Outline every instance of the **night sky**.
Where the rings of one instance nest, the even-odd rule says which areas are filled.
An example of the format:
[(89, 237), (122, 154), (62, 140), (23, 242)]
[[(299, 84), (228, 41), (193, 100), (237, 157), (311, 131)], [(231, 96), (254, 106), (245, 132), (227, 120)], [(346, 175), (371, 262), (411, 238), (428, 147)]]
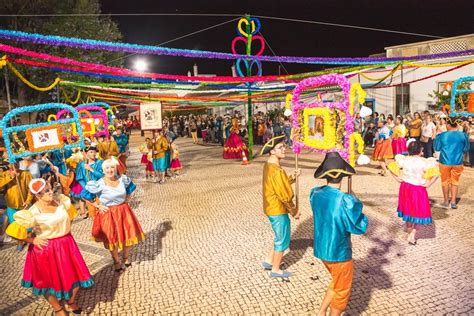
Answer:
[[(138, 0), (128, 1), (102, 0), (102, 13), (201, 13), (244, 14), (281, 17), (361, 26), (427, 34), (436, 36), (447, 37), (473, 33), (473, 17), (474, 2), (470, 0), (394, 0), (390, 1), (378, 0), (340, 1), (332, 0), (252, 1), (222, 1), (190, 0), (184, 1)], [(293, 22), (281, 21), (260, 18), (262, 25), (261, 32), (272, 48), (276, 55), (342, 57), (366, 57), (371, 54), (384, 52), (384, 47), (408, 43), (430, 40), (431, 38), (423, 37)], [(123, 41), (131, 43), (155, 45), (207, 27), (231, 20), (233, 17), (142, 16), (136, 17), (113, 16), (124, 36)], [(152, 66), (151, 71), (163, 73), (184, 74), (191, 70), (194, 63), (198, 64), (200, 73), (223, 75), (230, 75), (231, 61), (224, 61), (200, 59), (145, 56)], [(231, 52), (231, 43), (236, 34), (237, 20), (210, 30), (164, 45), (169, 47)], [(284, 64), (289, 73), (307, 72), (321, 69), (321, 66), (311, 65)], [(278, 63), (264, 62), (263, 67), (263, 75), (279, 74)], [(127, 59), (126, 66), (130, 67), (134, 56)], [(264, 51), (264, 55), (273, 55), (268, 47)], [(280, 72), (284, 75), (285, 69), (281, 68)]]

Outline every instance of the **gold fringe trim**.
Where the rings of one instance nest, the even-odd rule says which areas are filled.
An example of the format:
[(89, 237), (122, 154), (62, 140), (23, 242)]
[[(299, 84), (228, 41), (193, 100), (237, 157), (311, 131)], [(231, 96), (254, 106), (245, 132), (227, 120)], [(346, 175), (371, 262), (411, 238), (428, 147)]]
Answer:
[[(124, 246), (127, 247), (132, 246), (137, 244), (141, 241), (145, 239), (145, 234), (143, 233), (139, 236), (135, 237), (131, 239), (126, 240), (125, 243), (119, 242), (111, 244), (107, 244), (106, 242), (103, 242), (104, 243), (104, 247), (111, 251), (118, 248), (118, 249), (122, 250)], [(94, 237), (91, 239), (97, 242), (101, 242), (103, 241), (98, 240)]]

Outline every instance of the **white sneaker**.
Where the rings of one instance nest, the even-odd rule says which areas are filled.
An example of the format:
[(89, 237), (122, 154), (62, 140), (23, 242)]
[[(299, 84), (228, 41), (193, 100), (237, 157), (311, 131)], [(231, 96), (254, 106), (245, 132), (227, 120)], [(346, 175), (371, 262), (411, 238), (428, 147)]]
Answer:
[(12, 241), (12, 238), (6, 234), (2, 234), (4, 235), (0, 235), (0, 243), (8, 243)]

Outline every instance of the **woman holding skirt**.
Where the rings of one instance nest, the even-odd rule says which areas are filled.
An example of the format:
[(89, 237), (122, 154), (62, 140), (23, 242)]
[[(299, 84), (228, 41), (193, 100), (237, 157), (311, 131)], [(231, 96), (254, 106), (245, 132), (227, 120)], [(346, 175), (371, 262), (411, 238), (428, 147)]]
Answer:
[[(104, 173), (104, 177), (97, 181), (89, 181), (85, 189), (99, 197), (99, 204), (93, 204), (99, 210), (94, 219), (92, 230), (92, 235), (95, 240), (99, 242), (103, 242), (105, 248), (110, 251), (114, 262), (114, 268), (116, 272), (120, 272), (124, 270), (123, 266), (130, 267), (129, 255), (131, 247), (144, 239), (144, 234), (140, 225), (134, 213), (127, 202), (130, 194), (137, 188), (132, 181), (125, 175), (118, 177), (117, 172), (118, 161), (114, 158), (104, 161), (102, 166)], [(122, 254), (123, 262), (119, 256), (119, 249), (123, 250)]]
[[(408, 232), (407, 240), (409, 244), (416, 245), (416, 233), (420, 226), (433, 223), (427, 189), (436, 181), (440, 174), (438, 164), (434, 158), (423, 158), (423, 153), (422, 144), (418, 141), (412, 139), (408, 141), (408, 156), (398, 155), (395, 158), (395, 162), (392, 162), (388, 167), (393, 177), (400, 183), (399, 198), (397, 212), (399, 217), (406, 222), (407, 234)], [(403, 174), (399, 171), (403, 168)]]
[(393, 155), (402, 154), (407, 154), (406, 136), (407, 132), (406, 126), (402, 123), (402, 119), (399, 115), (396, 118), (396, 124), (393, 130), (392, 139), (392, 147)]
[[(69, 198), (63, 195), (59, 195), (59, 201), (55, 200), (50, 185), (42, 178), (31, 180), (29, 188), (37, 200), (29, 209), (21, 210), (14, 214), (15, 222), (8, 226), (6, 233), (17, 239), (30, 243), (27, 253), (21, 285), (26, 288), (32, 288), (33, 295), (43, 295), (54, 310), (56, 315), (67, 315), (65, 311), (80, 314), (82, 310), (74, 303), (80, 288), (92, 287), (94, 282), (75, 241), (71, 234), (71, 221), (77, 213)], [(65, 310), (60, 302), (65, 299)], [(28, 229), (32, 229), (32, 234), (28, 234)]]

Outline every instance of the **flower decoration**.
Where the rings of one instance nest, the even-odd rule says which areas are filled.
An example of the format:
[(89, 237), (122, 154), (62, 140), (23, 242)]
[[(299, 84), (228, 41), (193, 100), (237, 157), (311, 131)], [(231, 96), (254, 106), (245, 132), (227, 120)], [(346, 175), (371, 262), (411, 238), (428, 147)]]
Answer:
[[(72, 107), (66, 104), (58, 103), (49, 103), (45, 104), (41, 104), (16, 108), (6, 114), (0, 122), (0, 128), (3, 132), (5, 143), (5, 147), (7, 151), (10, 163), (14, 163), (15, 160), (26, 156), (30, 156), (34, 153), (43, 153), (55, 151), (58, 148), (47, 148), (51, 141), (50, 136), (53, 134), (42, 133), (36, 135), (38, 142), (42, 142), (46, 145), (40, 149), (32, 151), (33, 148), (26, 149), (22, 152), (17, 152), (12, 150), (12, 143), (10, 139), (10, 135), (14, 139), (19, 131), (25, 131), (26, 135), (31, 134), (32, 136), (34, 132), (48, 129), (53, 130), (59, 125), (67, 124), (68, 125), (75, 123), (78, 127), (78, 137), (74, 143), (66, 144), (62, 145), (61, 148), (66, 149), (72, 149), (76, 147), (84, 147), (84, 139), (80, 125), (79, 116), (78, 112)], [(60, 110), (65, 108), (71, 115), (73, 117), (53, 122), (44, 122), (33, 124), (14, 126), (9, 127), (8, 124), (12, 118), (23, 113), (28, 113), (52, 110), (53, 109)], [(62, 133), (58, 132), (58, 136)]]
[[(293, 152), (300, 153), (301, 149), (305, 148), (315, 152), (327, 153), (328, 152), (339, 152), (342, 157), (347, 160), (349, 157), (350, 136), (354, 131), (354, 125), (353, 118), (349, 111), (349, 101), (350, 83), (343, 75), (335, 74), (330, 74), (317, 77), (308, 78), (303, 80), (297, 85), (293, 91), (293, 98), (291, 102), (292, 110), (292, 125), (295, 132), (293, 135)], [(304, 141), (305, 139), (304, 131), (308, 129), (304, 121), (301, 122), (302, 113), (307, 108), (325, 108), (330, 111), (329, 113), (335, 113), (332, 111), (337, 109), (345, 114), (345, 122), (344, 126), (345, 132), (342, 143), (342, 149), (338, 149), (335, 145), (331, 148), (328, 147), (329, 141), (324, 147), (313, 147), (314, 143), (308, 143)], [(344, 98), (339, 102), (319, 102), (306, 104), (300, 100), (301, 93), (306, 89), (324, 86), (333, 85), (339, 86), (342, 90)], [(333, 144), (333, 140), (330, 135), (335, 134), (335, 130), (327, 135)], [(335, 124), (331, 123), (329, 124), (335, 129)], [(325, 121), (325, 125), (331, 121)], [(303, 131), (301, 134), (301, 127)], [(326, 134), (323, 136), (326, 138)]]
[[(350, 145), (349, 150), (350, 154), (349, 158), (349, 162), (354, 168), (355, 164), (355, 145), (357, 142), (357, 150), (360, 156), (364, 154), (364, 141), (360, 133), (355, 132), (350, 135)], [(362, 161), (358, 164), (363, 164)]]
[(360, 83), (353, 83), (355, 84), (351, 84), (351, 86), (349, 96), (350, 107), (349, 110), (351, 115), (354, 116), (354, 109), (355, 105), (356, 95), (357, 94), (358, 101), (361, 106), (365, 103), (366, 93), (363, 89)]
[(474, 90), (470, 89), (464, 90), (459, 90), (458, 87), (462, 82), (473, 81), (474, 81), (474, 76), (469, 76), (467, 77), (463, 77), (456, 79), (452, 85), (451, 93), (450, 108), (450, 115), (451, 117), (460, 116), (474, 116), (474, 113), (469, 111), (459, 112), (458, 113), (455, 109), (455, 104), (456, 96), (460, 94), (467, 93), (473, 93), (474, 91)]

